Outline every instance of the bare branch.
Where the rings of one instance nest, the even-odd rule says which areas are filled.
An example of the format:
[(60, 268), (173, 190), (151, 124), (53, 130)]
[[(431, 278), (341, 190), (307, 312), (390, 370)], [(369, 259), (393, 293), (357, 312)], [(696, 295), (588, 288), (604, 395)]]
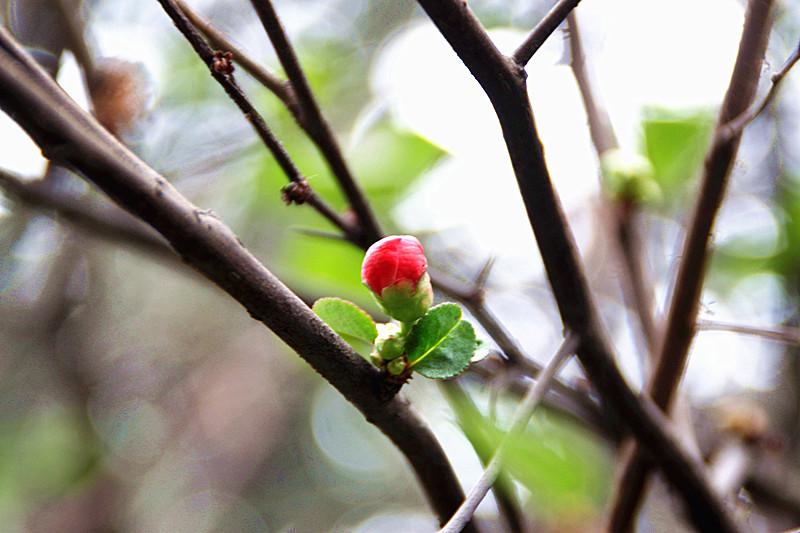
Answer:
[(564, 325), (580, 337), (581, 341), (577, 355), (585, 369), (587, 376), (640, 442), (659, 463), (665, 475), (681, 494), (697, 527), (720, 532), (738, 531), (737, 527), (704, 479), (702, 467), (682, 450), (668, 422), (653, 404), (633, 393), (618, 369), (594, 304), (591, 299), (586, 278), (560, 203), (553, 188), (544, 158), (543, 148), (536, 129), (526, 87), (524, 71), (517, 63), (503, 56), (496, 48), (480, 23), (465, 3), (459, 0), (419, 0), (420, 4), (482, 87), (492, 103), (500, 123), (523, 200)]
[(265, 68), (254, 60), (208, 20), (189, 7), (183, 0), (174, 0), (175, 5), (182, 11), (195, 27), (205, 35), (211, 45), (218, 50), (229, 51), (233, 53), (233, 60), (258, 81), (277, 96), (290, 109), (296, 106), (296, 99), (290, 84), (271, 71)]
[(467, 522), (471, 519), (478, 506), (497, 479), (502, 470), (507, 443), (512, 439), (521, 434), (541, 401), (544, 394), (560, 369), (577, 347), (580, 339), (570, 331), (556, 353), (544, 369), (536, 382), (529, 388), (521, 402), (514, 416), (511, 427), (501, 442), (493, 457), (459, 509), (442, 529), (438, 533), (459, 533)]
[[(646, 282), (645, 270), (642, 264), (643, 251), (634, 218), (635, 206), (623, 201), (605, 205), (612, 222), (619, 256), (626, 274), (623, 286), (623, 292), (630, 305), (635, 311), (643, 332), (649, 355), (656, 351), (656, 327), (654, 321), (655, 304), (650, 284)], [(606, 152), (619, 147), (608, 112), (594, 86), (590, 69), (586, 61), (577, 14), (573, 11), (567, 16), (571, 58), (571, 67), (582, 97), (588, 120), (590, 134), (598, 159)]]
[(351, 240), (365, 248), (381, 237), (381, 232), (372, 210), (351, 174), (336, 140), (318, 105), (305, 75), (273, 7), (269, 0), (250, 0), (253, 5), (271, 41), (281, 63), (291, 83), (300, 110), (298, 120), (309, 135), (320, 148), (359, 222), (358, 232)]
[(375, 368), (358, 355), (245, 248), (228, 226), (212, 213), (194, 206), (166, 180), (143, 162), (73, 102), (10, 36), (0, 27), (0, 107), (19, 123), (48, 156), (77, 169), (119, 204), (155, 228), (185, 260), (241, 304), (252, 317), (264, 323), (363, 413), (366, 419), (388, 436), (408, 459), (439, 520), (444, 523), (457, 508), (464, 496), (445, 454), (429, 429), (410, 408), (395, 386), (383, 379)]
[(230, 57), (215, 52), (205, 41), (183, 12), (177, 6), (173, 0), (158, 0), (177, 27), (190, 43), (196, 52), (209, 68), (212, 75), (244, 114), (291, 182), (302, 188), (304, 195), (300, 203), (306, 202), (313, 206), (319, 213), (346, 234), (352, 233), (352, 228), (329, 206), (311, 190), (306, 180), (280, 142), (271, 131), (261, 116), (236, 82), (232, 74), (233, 68), (230, 64)]
[(115, 242), (130, 245), (164, 259), (179, 259), (174, 252), (160, 235), (128, 213), (117, 209), (117, 216), (102, 212), (76, 198), (54, 190), (41, 180), (31, 181), (23, 180), (10, 173), (0, 170), (0, 187), (11, 197), (30, 207), (46, 211), (54, 211), (67, 222), (87, 229), (98, 235)]
[[(700, 196), (695, 206), (688, 234), (685, 240), (658, 356), (657, 365), (647, 389), (656, 404), (667, 412), (684, 371), (690, 346), (695, 334), (697, 316), (708, 254), (708, 246), (715, 218), (723, 199), (729, 174), (741, 139), (741, 133), (731, 136), (727, 134), (726, 124), (746, 110), (754, 99), (772, 22), (773, 0), (750, 0), (745, 17), (745, 22), (732, 77), (721, 108), (711, 147), (706, 157), (701, 182)], [(640, 452), (634, 452), (622, 470), (617, 485), (618, 489), (611, 516), (612, 531), (627, 531), (638, 506), (649, 468), (648, 461)]]
[(559, 0), (556, 4), (542, 19), (536, 26), (525, 40), (512, 55), (512, 59), (518, 64), (523, 66), (527, 64), (533, 56), (549, 37), (580, 2), (580, 0)]
[(697, 323), (697, 327), (698, 331), (724, 331), (744, 335), (755, 336), (781, 343), (792, 345), (800, 345), (800, 329), (788, 327), (761, 327), (700, 319)]
[(747, 112), (744, 112), (735, 119), (728, 122), (725, 126), (725, 136), (730, 137), (740, 134), (745, 127), (764, 111), (774, 98), (777, 93), (782, 81), (788, 73), (800, 59), (800, 40), (797, 46), (779, 71), (775, 73), (771, 76), (771, 85), (770, 89), (759, 105), (755, 106)]

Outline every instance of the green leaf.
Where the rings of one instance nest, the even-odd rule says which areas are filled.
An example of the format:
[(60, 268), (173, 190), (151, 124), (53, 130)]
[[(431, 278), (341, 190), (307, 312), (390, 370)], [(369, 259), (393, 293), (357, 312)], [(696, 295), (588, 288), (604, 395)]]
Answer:
[(456, 304), (446, 303), (431, 308), (413, 327), (406, 342), (406, 348), (409, 367), (426, 377), (437, 379), (445, 379), (458, 375), (468, 366), (476, 349), (476, 339), (474, 330), (471, 324), (461, 319), (462, 311)]
[(355, 349), (360, 348), (355, 345), (353, 341), (360, 341), (371, 346), (377, 336), (377, 328), (371, 317), (353, 303), (337, 298), (328, 297), (317, 300), (312, 307), (313, 311), (329, 326)]

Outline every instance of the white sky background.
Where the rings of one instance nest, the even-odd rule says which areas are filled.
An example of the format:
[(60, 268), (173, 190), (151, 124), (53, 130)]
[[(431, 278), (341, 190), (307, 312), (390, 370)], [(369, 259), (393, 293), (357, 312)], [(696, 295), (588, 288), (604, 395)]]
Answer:
[[(452, 156), (424, 176), (413, 193), (393, 214), (407, 232), (425, 233), (456, 228), (480, 256), (498, 258), (495, 282), (510, 288), (541, 278), (540, 262), (495, 116), (488, 101), (473, 78), (429, 22), (424, 21), (389, 40), (375, 66), (372, 86), (376, 104), (389, 110), (396, 121), (449, 152)], [(622, 146), (637, 149), (637, 124), (642, 104), (657, 104), (673, 108), (690, 108), (718, 104), (728, 83), (740, 35), (743, 13), (742, 5), (736, 0), (673, 0), (585, 0), (578, 9), (589, 61)], [(592, 219), (583, 215), (598, 189), (595, 155), (590, 143), (584, 110), (569, 67), (564, 61), (564, 35), (557, 31), (528, 65), (530, 94), (551, 174), (573, 223), (579, 245), (590, 243)], [(114, 25), (93, 28), (100, 53), (146, 63), (157, 88), (165, 71), (157, 38), (141, 38), (142, 20), (151, 20), (146, 13), (159, 9), (155, 3), (133, 3), (129, 14), (114, 18)], [(38, 150), (9, 118), (0, 114), (0, 164), (5, 168), (31, 177), (40, 174), (44, 164)], [(711, 385), (706, 378), (698, 382), (706, 393), (719, 392), (733, 380), (756, 386), (766, 386), (765, 373), (749, 371), (743, 379), (741, 368), (757, 366), (752, 347), (731, 336), (723, 367), (733, 369)], [(534, 353), (551, 344), (553, 332), (530, 327), (529, 317), (508, 316), (515, 335)], [(491, 34), (502, 51), (511, 52), (525, 37), (524, 31), (496, 27)], [(718, 317), (734, 313), (736, 321), (754, 324), (774, 321), (769, 308), (750, 309), (745, 316), (716, 306)], [(85, 107), (84, 93), (76, 66), (67, 64), (59, 80)], [(518, 309), (508, 298), (498, 301), (498, 308)], [(172, 27), (162, 15), (163, 29)], [(702, 367), (696, 375), (708, 375)]]

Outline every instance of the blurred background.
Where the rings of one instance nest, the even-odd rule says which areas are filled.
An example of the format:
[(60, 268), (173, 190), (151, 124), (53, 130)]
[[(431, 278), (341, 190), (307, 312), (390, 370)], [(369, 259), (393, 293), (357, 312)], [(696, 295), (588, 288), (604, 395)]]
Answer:
[[(168, 250), (158, 236), (112, 205), (97, 189), (62, 168), (48, 166), (37, 148), (8, 116), (0, 117), (0, 510), (0, 530), (42, 532), (431, 532), (438, 528), (404, 459), (382, 435), (268, 330)], [(473, 79), (414, 2), (338, 0), (276, 1), (276, 7), (319, 102), (386, 233), (413, 233), (423, 240), (432, 270), (458, 283), (470, 283), (493, 260), (486, 284), (486, 307), (516, 340), (531, 364), (544, 364), (559, 346), (562, 329), (491, 107)], [(285, 206), (280, 197), (286, 177), (157, 3), (116, 0), (4, 0), (1, 20), (79, 104), (100, 111), (102, 90), (90, 101), (78, 39), (123, 100), (108, 127), (199, 207), (216, 212), (275, 274), (308, 301), (325, 296), (343, 297), (380, 316), (360, 281), (361, 249), (326, 235), (336, 230), (307, 206)], [(800, 216), (797, 74), (790, 74), (774, 104), (747, 129), (715, 232), (713, 260), (702, 301), (701, 324), (684, 381), (690, 441), (712, 459), (725, 445), (725, 431), (745, 418), (758, 428), (758, 444), (747, 448), (751, 465), (744, 489), (734, 491), (742, 517), (756, 531), (778, 531), (800, 524), (800, 366), (797, 362)], [(637, 213), (641, 252), (658, 310), (667, 299), (708, 138), (733, 65), (744, 11), (741, 2), (590, 0), (578, 8), (589, 65), (623, 148), (650, 158), (660, 195)], [(626, 376), (638, 388), (647, 369), (640, 327), (623, 298), (595, 157), (563, 30), (557, 31), (528, 65), (530, 94), (550, 167)], [(576, 363), (563, 371), (563, 383), (590, 405), (590, 410), (560, 409), (557, 394), (514, 445), (508, 461), (514, 490), (536, 531), (587, 531), (596, 524), (608, 495), (618, 428), (592, 397)], [(419, 376), (403, 388), (442, 443), (466, 490), (482, 469), (473, 445), (486, 453), (506, 428), (526, 377), (496, 353), (457, 380), (465, 396)], [(343, 212), (346, 203), (320, 154), (274, 95), (238, 68), (234, 74), (317, 193)], [(190, 4), (259, 63), (281, 72), (266, 36), (248, 1), (197, 1)], [(553, 4), (549, 1), (480, 0), (469, 2), (502, 51), (511, 52)], [(800, 8), (791, 1), (779, 5), (759, 95), (763, 95), (800, 36)], [(657, 487), (639, 521), (639, 531), (679, 531), (670, 495)], [(491, 494), (477, 512), (487, 531), (506, 530)]]

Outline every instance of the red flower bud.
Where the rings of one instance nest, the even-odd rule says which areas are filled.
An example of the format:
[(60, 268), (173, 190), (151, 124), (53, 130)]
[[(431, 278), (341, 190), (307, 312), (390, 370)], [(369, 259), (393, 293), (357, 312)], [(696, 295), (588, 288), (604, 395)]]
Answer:
[(416, 237), (405, 235), (400, 236), (390, 236), (382, 239), (373, 244), (367, 251), (362, 266), (362, 280), (375, 294), (381, 294), (384, 288), (406, 281), (415, 287), (427, 269), (427, 263), (422, 246)]
[(401, 321), (413, 321), (422, 316), (431, 304), (433, 295), (427, 270), (427, 263), (421, 243), (413, 236), (389, 236), (375, 243), (367, 250), (361, 271), (363, 283), (373, 291), (377, 301), (388, 315)]

